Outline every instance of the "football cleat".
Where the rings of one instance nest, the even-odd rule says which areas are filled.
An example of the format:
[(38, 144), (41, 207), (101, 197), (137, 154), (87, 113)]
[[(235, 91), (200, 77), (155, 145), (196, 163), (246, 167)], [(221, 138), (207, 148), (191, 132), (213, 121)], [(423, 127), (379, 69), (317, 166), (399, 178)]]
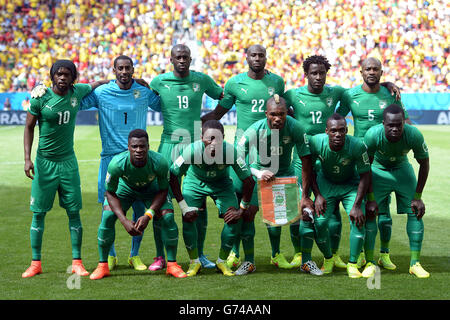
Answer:
[(293, 267), (292, 265), (288, 263), (286, 259), (282, 253), (277, 253), (275, 257), (271, 257), (271, 259), (270, 263), (273, 265), (274, 265), (279, 268), (286, 269), (292, 269)]
[(118, 258), (115, 256), (110, 256), (109, 254), (108, 259), (108, 267), (110, 271), (114, 270), (117, 267), (118, 263)]
[(97, 267), (92, 273), (90, 276), (90, 279), (93, 280), (98, 280), (111, 275), (109, 270), (108, 263), (106, 262), (99, 262), (98, 266)]
[(378, 265), (388, 270), (394, 270), (396, 269), (396, 265), (390, 260), (390, 256), (389, 253), (380, 253), (380, 256), (378, 261)]
[(361, 278), (362, 276), (362, 275), (359, 271), (356, 263), (349, 263), (351, 262), (347, 263), (347, 272), (349, 277), (352, 278)]
[(148, 269), (151, 271), (155, 271), (164, 269), (166, 266), (166, 262), (164, 257), (163, 256), (159, 256), (159, 257), (152, 258), (154, 259), (154, 262), (150, 265)]
[(364, 252), (361, 252), (357, 260), (357, 264), (356, 262), (358, 268), (360, 268), (366, 265), (367, 261), (366, 261)]
[(374, 276), (376, 272), (376, 268), (377, 268), (372, 262), (368, 262), (365, 267), (362, 273), (362, 277), (366, 278), (370, 278)]
[(177, 278), (184, 278), (188, 276), (186, 274), (182, 269), (177, 263), (178, 262), (168, 262), (167, 264), (166, 275), (171, 275)]
[(334, 257), (332, 257), (328, 259), (324, 258), (323, 264), (321, 268), (321, 270), (324, 274), (328, 274), (332, 272), (335, 264), (334, 261)]
[(223, 275), (228, 276), (232, 276), (236, 275), (234, 273), (229, 267), (226, 262), (227, 261), (220, 262), (216, 261), (216, 268), (223, 273)]
[(335, 267), (343, 269), (346, 269), (347, 265), (347, 264), (343, 262), (343, 261), (338, 254), (333, 254), (334, 264)]
[(410, 266), (409, 271), (410, 274), (414, 274), (416, 277), (421, 278), (426, 278), (430, 277), (430, 273), (429, 273), (423, 269), (423, 268), (419, 262), (417, 262), (412, 266)]
[(35, 275), (43, 273), (42, 272), (41, 261), (32, 261), (31, 264), (22, 275), (22, 278), (26, 278), (35, 276)]
[(241, 261), (240, 257), (236, 257), (235, 252), (231, 251), (230, 252), (227, 258), (226, 262), (229, 268), (235, 268), (240, 266), (241, 265)]
[(303, 264), (302, 264), (301, 268), (300, 268), (302, 272), (313, 274), (311, 275), (321, 276), (324, 274), (317, 266), (315, 262), (311, 260), (310, 260)]
[(246, 275), (252, 273), (256, 270), (256, 266), (252, 263), (248, 261), (243, 262), (240, 267), (234, 272), (236, 276)]
[(81, 276), (87, 276), (90, 274), (86, 270), (82, 263), (82, 260), (80, 259), (74, 259), (72, 262), (72, 270), (71, 272)]
[(186, 273), (188, 277), (191, 277), (197, 275), (197, 274), (200, 270), (202, 267), (201, 263), (199, 262), (195, 262), (191, 260), (188, 271)]
[(290, 265), (293, 267), (291, 268), (299, 268), (301, 265), (302, 256), (301, 252), (299, 252), (295, 254), (291, 262), (290, 261)]
[(134, 268), (134, 269), (139, 271), (143, 271), (147, 269), (147, 267), (141, 260), (139, 256), (128, 257), (128, 263), (130, 267)]
[(208, 259), (207, 260), (207, 256), (202, 254), (202, 255), (199, 256), (199, 260), (202, 268), (210, 269), (215, 268), (215, 263), (214, 263)]

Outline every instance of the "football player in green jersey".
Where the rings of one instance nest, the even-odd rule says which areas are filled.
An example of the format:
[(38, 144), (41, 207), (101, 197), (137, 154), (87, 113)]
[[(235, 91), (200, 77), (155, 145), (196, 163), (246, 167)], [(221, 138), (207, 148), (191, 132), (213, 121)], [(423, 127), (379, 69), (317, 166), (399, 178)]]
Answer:
[[(248, 209), (255, 183), (252, 177), (250, 170), (243, 157), (239, 156), (235, 146), (224, 142), (224, 131), (223, 126), (218, 120), (209, 120), (203, 124), (201, 141), (196, 141), (185, 148), (170, 169), (171, 175), (170, 182), (171, 188), (183, 214), (183, 235), (187, 251), (191, 260), (187, 276), (195, 276), (201, 268), (197, 245), (197, 233), (195, 221), (198, 217), (198, 209), (204, 202), (206, 197), (210, 196), (214, 201), (219, 211), (219, 217), (223, 218), (225, 223), (221, 235), (221, 244), (219, 256), (216, 262), (217, 267), (225, 276), (242, 275), (256, 271), (253, 261), (244, 264), (234, 274), (226, 264), (226, 260), (235, 240), (239, 235), (242, 222), (241, 215), (245, 220), (248, 215)], [(235, 173), (243, 182), (243, 196), (238, 210), (238, 203), (229, 174), (230, 165)], [(182, 193), (178, 177), (186, 173), (183, 183), (183, 191)]]
[[(390, 216), (389, 207), (389, 196), (393, 191), (396, 195), (397, 213), (407, 213), (407, 223), (406, 227), (410, 245), (410, 267), (409, 272), (420, 278), (429, 278), (429, 273), (423, 269), (419, 261), (424, 231), (423, 217), (425, 213), (425, 206), (421, 198), (427, 180), (429, 169), (429, 158), (428, 149), (421, 132), (415, 127), (405, 123), (405, 117), (403, 107), (393, 104), (384, 109), (383, 116), (383, 123), (369, 129), (365, 135), (364, 141), (367, 146), (370, 159), (372, 163), (372, 183), (373, 191), (369, 189), (368, 198), (375, 199), (378, 204), (380, 215)], [(374, 264), (373, 253), (375, 242), (373, 237), (365, 241), (366, 258)], [(419, 164), (418, 179), (416, 178), (412, 167), (408, 160), (407, 155), (410, 150), (413, 150), (414, 156)], [(371, 267), (367, 272), (373, 274), (375, 268)], [(377, 261), (382, 266), (382, 260)], [(376, 224), (374, 219), (371, 224)], [(375, 230), (377, 226), (372, 226)]]
[[(168, 254), (168, 262), (166, 274), (183, 279), (186, 275), (176, 261), (178, 238), (178, 230), (173, 218), (173, 206), (168, 196), (169, 180), (169, 168), (167, 162), (159, 153), (149, 150), (148, 135), (146, 131), (141, 129), (135, 129), (128, 135), (128, 150), (117, 155), (112, 159), (108, 167), (108, 172), (105, 181), (106, 196), (104, 204), (104, 210), (101, 223), (98, 229), (99, 264), (90, 277), (94, 281), (110, 275), (108, 264), (108, 254), (115, 237), (115, 224), (118, 219), (131, 236), (141, 235), (151, 219), (158, 216), (162, 224), (168, 224), (163, 227), (163, 238)], [(126, 218), (126, 213), (133, 203), (138, 200), (143, 201), (149, 210), (135, 222)]]
[[(328, 230), (328, 221), (336, 207), (341, 201), (350, 219), (350, 255), (347, 270), (349, 277), (356, 278), (363, 276), (357, 268), (356, 263), (364, 243), (365, 231), (364, 225), (365, 219), (365, 211), (373, 214), (376, 210), (376, 203), (372, 201), (368, 202), (366, 211), (364, 198), (369, 187), (370, 179), (370, 164), (366, 146), (360, 139), (347, 135), (347, 126), (345, 118), (341, 115), (335, 113), (327, 119), (326, 133), (314, 135), (309, 141), (313, 161), (318, 158), (321, 164), (317, 174), (313, 171), (313, 188), (316, 199), (315, 204), (316, 214), (314, 218), (314, 226), (316, 234), (316, 241), (324, 257), (323, 273), (327, 274), (333, 272), (334, 262), (330, 245), (330, 234)], [(311, 260), (311, 251), (303, 251), (303, 256), (308, 255), (307, 259)], [(309, 268), (304, 263), (301, 268)]]
[[(303, 209), (307, 208), (313, 211), (313, 203), (309, 197), (310, 181), (310, 177), (312, 169), (310, 152), (306, 136), (299, 122), (291, 117), (287, 117), (287, 112), (286, 103), (284, 99), (276, 94), (267, 102), (266, 119), (261, 119), (250, 126), (244, 133), (238, 143), (239, 146), (247, 156), (247, 160), (251, 166), (252, 174), (258, 179), (262, 179), (266, 181), (272, 181), (275, 177), (292, 176), (296, 175), (294, 169), (291, 163), (292, 151), (296, 146), (296, 151), (303, 163), (301, 188), (299, 188), (301, 193), (301, 207), (302, 215), (306, 214)], [(267, 228), (272, 249), (271, 263), (279, 268), (290, 269), (294, 267), (286, 261), (280, 250), (281, 227), (274, 227), (267, 224)], [(252, 201), (252, 205), (257, 206), (257, 190), (255, 189)], [(309, 190), (304, 192), (301, 190)]]
[[(383, 110), (389, 105), (394, 103), (400, 105), (404, 110), (406, 122), (411, 124), (407, 112), (402, 104), (398, 93), (394, 96), (390, 93), (388, 89), (381, 85), (380, 80), (383, 73), (381, 62), (377, 58), (370, 57), (361, 62), (361, 73), (363, 80), (363, 84), (347, 90), (343, 95), (340, 106), (337, 108), (337, 112), (344, 116), (351, 112), (353, 116), (354, 126), (354, 136), (363, 139), (365, 134), (369, 128), (382, 122), (383, 116)], [(391, 270), (397, 268), (390, 259), (389, 252), (389, 244), (391, 236), (392, 224), (392, 220), (390, 216), (382, 215), (378, 215), (378, 228), (380, 232), (380, 255), (382, 264), (384, 268)], [(366, 238), (369, 239), (376, 236), (376, 231), (366, 227)], [(362, 253), (357, 265), (363, 266), (367, 260)]]
[[(266, 50), (263, 46), (258, 44), (248, 47), (246, 54), (246, 59), (249, 68), (248, 71), (237, 75), (229, 79), (225, 85), (223, 98), (214, 110), (202, 116), (202, 121), (206, 121), (212, 119), (219, 120), (235, 105), (237, 116), (237, 125), (235, 137), (235, 143), (237, 143), (245, 130), (258, 120), (265, 119), (265, 114), (267, 101), (275, 94), (282, 96), (285, 89), (285, 84), (283, 79), (279, 76), (266, 70), (265, 68), (267, 59)], [(245, 255), (245, 261), (253, 261), (254, 221), (243, 221), (241, 234), (244, 253)], [(236, 267), (240, 265), (239, 248), (240, 239), (238, 239), (229, 257), (228, 262), (230, 267)], [(235, 191), (239, 199), (242, 195), (242, 184), (239, 178), (231, 171)], [(258, 211), (256, 206), (251, 205), (249, 210), (254, 214)], [(293, 227), (290, 231), (296, 233), (294, 237), (298, 238), (298, 228)], [(281, 254), (278, 259), (285, 258)], [(282, 260), (280, 260), (280, 264), (284, 265)]]
[[(32, 180), (30, 207), (33, 215), (30, 231), (30, 236), (32, 252), (32, 264), (21, 276), (25, 278), (42, 273), (41, 260), (41, 251), (45, 217), (47, 212), (52, 208), (56, 192), (58, 192), (60, 206), (66, 210), (68, 215), (72, 249), (72, 272), (84, 276), (88, 274), (81, 261), (82, 227), (79, 211), (82, 206), (80, 179), (77, 160), (73, 148), (76, 117), (82, 99), (98, 86), (108, 81), (99, 81), (92, 84), (74, 84), (77, 78), (77, 70), (73, 62), (68, 60), (58, 60), (51, 66), (50, 75), (52, 83), (52, 88), (43, 88), (38, 98), (32, 98), (27, 115), (24, 133), (25, 174)], [(39, 143), (35, 163), (31, 159), (31, 152), (34, 136), (34, 131), (37, 121), (39, 125)]]
[[(200, 120), (203, 94), (205, 93), (213, 99), (220, 99), (223, 94), (223, 89), (215, 83), (211, 77), (203, 73), (194, 71), (189, 69), (192, 60), (190, 50), (186, 45), (180, 44), (174, 46), (171, 50), (171, 56), (170, 60), (173, 65), (174, 71), (160, 75), (154, 78), (149, 86), (161, 96), (161, 109), (163, 117), (163, 132), (161, 136), (161, 143), (158, 150), (171, 165), (179, 155), (181, 150), (192, 142), (200, 138), (201, 130), (201, 124)], [(196, 221), (198, 233), (198, 247), (202, 266), (208, 268), (214, 268), (215, 264), (208, 260), (203, 252), (203, 248), (206, 235), (207, 221), (206, 202), (199, 210), (199, 217)], [(161, 227), (157, 218), (153, 222), (157, 256), (149, 269), (153, 271), (161, 269), (165, 267), (164, 249), (161, 240)], [(169, 189), (169, 196), (173, 195)]]

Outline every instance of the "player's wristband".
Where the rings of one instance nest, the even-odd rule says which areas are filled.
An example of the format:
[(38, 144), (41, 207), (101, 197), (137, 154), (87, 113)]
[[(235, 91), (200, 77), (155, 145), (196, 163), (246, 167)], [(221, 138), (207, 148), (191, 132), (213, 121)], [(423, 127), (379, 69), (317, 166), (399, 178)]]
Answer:
[(241, 200), (240, 204), (240, 208), (245, 210), (249, 208), (250, 204), (250, 202), (245, 202)]
[(422, 193), (418, 193), (416, 192), (413, 199), (416, 200), (420, 200), (422, 196)]
[(149, 217), (150, 219), (151, 220), (155, 214), (155, 211), (154, 210), (149, 208), (145, 213), (145, 215)]
[(368, 201), (375, 201), (375, 199), (374, 192), (371, 192), (367, 194), (367, 197)]
[(254, 175), (257, 179), (261, 179), (262, 175), (262, 171), (259, 170), (255, 168), (250, 168), (252, 175)]
[(189, 207), (188, 206), (185, 200), (183, 199), (182, 201), (178, 202), (179, 206), (183, 216), (184, 216), (186, 212), (187, 212)]

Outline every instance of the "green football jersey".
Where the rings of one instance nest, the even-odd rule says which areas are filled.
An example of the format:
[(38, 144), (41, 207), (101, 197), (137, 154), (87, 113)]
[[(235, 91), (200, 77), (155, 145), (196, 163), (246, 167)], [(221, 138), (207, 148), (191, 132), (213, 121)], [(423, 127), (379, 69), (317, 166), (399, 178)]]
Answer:
[(236, 140), (238, 142), (244, 131), (248, 129), (251, 125), (257, 121), (265, 118), (266, 102), (275, 94), (283, 95), (285, 87), (284, 80), (279, 76), (268, 71), (261, 80), (256, 80), (249, 77), (246, 72), (236, 75), (229, 79), (225, 85), (224, 93), (224, 97), (219, 104), (226, 109), (231, 109), (235, 104), (237, 117)]
[(169, 188), (169, 170), (168, 163), (159, 153), (149, 150), (148, 153), (148, 160), (145, 166), (141, 167), (137, 167), (133, 166), (130, 160), (130, 155), (129, 151), (126, 151), (114, 156), (109, 165), (105, 182), (106, 191), (113, 192), (117, 191), (120, 181), (133, 190), (140, 192), (149, 188), (152, 184), (157, 183), (160, 190), (164, 190)]
[(92, 91), (90, 84), (76, 84), (70, 89), (66, 95), (62, 96), (58, 95), (51, 89), (47, 89), (45, 94), (41, 97), (31, 99), (28, 112), (38, 118), (39, 132), (39, 139), (37, 155), (50, 160), (59, 161), (74, 155), (73, 144), (74, 146), (74, 133), (77, 113), (82, 99)]
[(324, 86), (323, 91), (319, 94), (315, 94), (308, 91), (308, 87), (306, 84), (305, 86), (288, 90), (284, 93), (283, 97), (285, 98), (287, 106), (293, 108), (295, 119), (300, 122), (301, 125), (308, 136), (313, 136), (313, 135), (325, 132), (327, 119), (335, 112), (336, 106), (340, 101), (343, 94), (346, 89), (339, 86)]
[(415, 159), (424, 159), (429, 157), (428, 148), (425, 142), (422, 134), (416, 127), (406, 124), (404, 126), (404, 130), (400, 141), (393, 143), (388, 141), (385, 135), (384, 125), (380, 124), (368, 130), (364, 137), (364, 141), (367, 146), (369, 155), (370, 156), (374, 157), (373, 165), (379, 167), (391, 169), (402, 167), (404, 165), (409, 163), (407, 155), (412, 148), (414, 155)]
[(341, 150), (337, 151), (330, 150), (329, 142), (329, 138), (327, 134), (324, 133), (318, 134), (310, 138), (310, 148), (314, 163), (317, 158), (321, 161), (321, 171), (325, 178), (334, 183), (346, 183), (359, 180), (359, 174), (360, 174), (370, 171), (370, 164), (367, 149), (363, 142), (359, 139), (349, 135), (346, 136), (345, 144)]
[(369, 128), (375, 125), (382, 123), (383, 117), (383, 110), (391, 104), (397, 104), (403, 107), (405, 114), (405, 118), (408, 118), (408, 114), (401, 101), (396, 99), (383, 85), (377, 93), (368, 93), (362, 89), (362, 85), (359, 85), (344, 92), (339, 106), (336, 111), (338, 113), (344, 116), (351, 112), (353, 116), (354, 126), (354, 136), (362, 139)]
[[(251, 166), (257, 168), (258, 170), (271, 168), (276, 176), (289, 176), (294, 175), (294, 169), (291, 165), (292, 151), (295, 145), (299, 158), (310, 154), (309, 144), (306, 134), (298, 121), (288, 116), (286, 119), (285, 126), (280, 130), (271, 130), (267, 122), (267, 119), (263, 119), (256, 122), (247, 129), (237, 144), (241, 151), (248, 155), (248, 160)], [(272, 161), (275, 157), (278, 164)]]
[(188, 176), (192, 175), (200, 181), (222, 183), (225, 178), (229, 177), (229, 167), (231, 167), (235, 172), (239, 179), (243, 180), (252, 175), (249, 168), (243, 157), (239, 156), (236, 147), (226, 142), (223, 142), (222, 152), (216, 151), (215, 157), (209, 158), (204, 155), (205, 147), (203, 141), (197, 141), (184, 148), (180, 155), (172, 165), (170, 169), (175, 176), (180, 176), (184, 174)]
[(205, 74), (191, 70), (188, 77), (182, 78), (176, 77), (173, 72), (162, 74), (154, 78), (150, 84), (151, 88), (159, 94), (161, 98), (161, 109), (163, 117), (163, 132), (161, 138), (161, 142), (172, 143), (177, 143), (189, 136), (190, 142), (194, 142), (194, 122), (198, 122), (198, 139), (200, 136), (200, 131), (201, 127), (200, 120), (202, 105), (203, 94), (205, 93), (213, 99), (219, 99), (223, 91), (221, 87), (215, 83), (211, 77)]

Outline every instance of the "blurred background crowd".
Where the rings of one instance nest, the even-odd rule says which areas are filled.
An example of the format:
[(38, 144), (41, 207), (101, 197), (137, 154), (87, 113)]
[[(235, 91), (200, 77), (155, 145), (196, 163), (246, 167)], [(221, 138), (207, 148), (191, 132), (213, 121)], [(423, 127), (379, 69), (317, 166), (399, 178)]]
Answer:
[(384, 76), (381, 80), (394, 82), (405, 92), (446, 92), (449, 88), (449, 54), (450, 34), (448, 26), (450, 19), (450, 2), (446, 0), (390, 1), (352, 0), (306, 1), (281, 0), (78, 0), (0, 0), (0, 92), (28, 91), (39, 81), (49, 84), (49, 68), (56, 59), (66, 58), (74, 61), (78, 66), (80, 83), (101, 79), (113, 79), (112, 62), (117, 55), (124, 54), (133, 58), (135, 65), (135, 77), (150, 80), (158, 74), (172, 70), (169, 59), (171, 47), (177, 43), (185, 43), (191, 48), (193, 60), (192, 69), (206, 73), (222, 85), (233, 75), (247, 70), (244, 50), (251, 44), (260, 43), (267, 48), (268, 60), (267, 69), (285, 78), (287, 89), (305, 84), (302, 61), (312, 54), (324, 54), (332, 64), (327, 83), (350, 87), (361, 84), (360, 61), (369, 55), (379, 58), (383, 64)]

